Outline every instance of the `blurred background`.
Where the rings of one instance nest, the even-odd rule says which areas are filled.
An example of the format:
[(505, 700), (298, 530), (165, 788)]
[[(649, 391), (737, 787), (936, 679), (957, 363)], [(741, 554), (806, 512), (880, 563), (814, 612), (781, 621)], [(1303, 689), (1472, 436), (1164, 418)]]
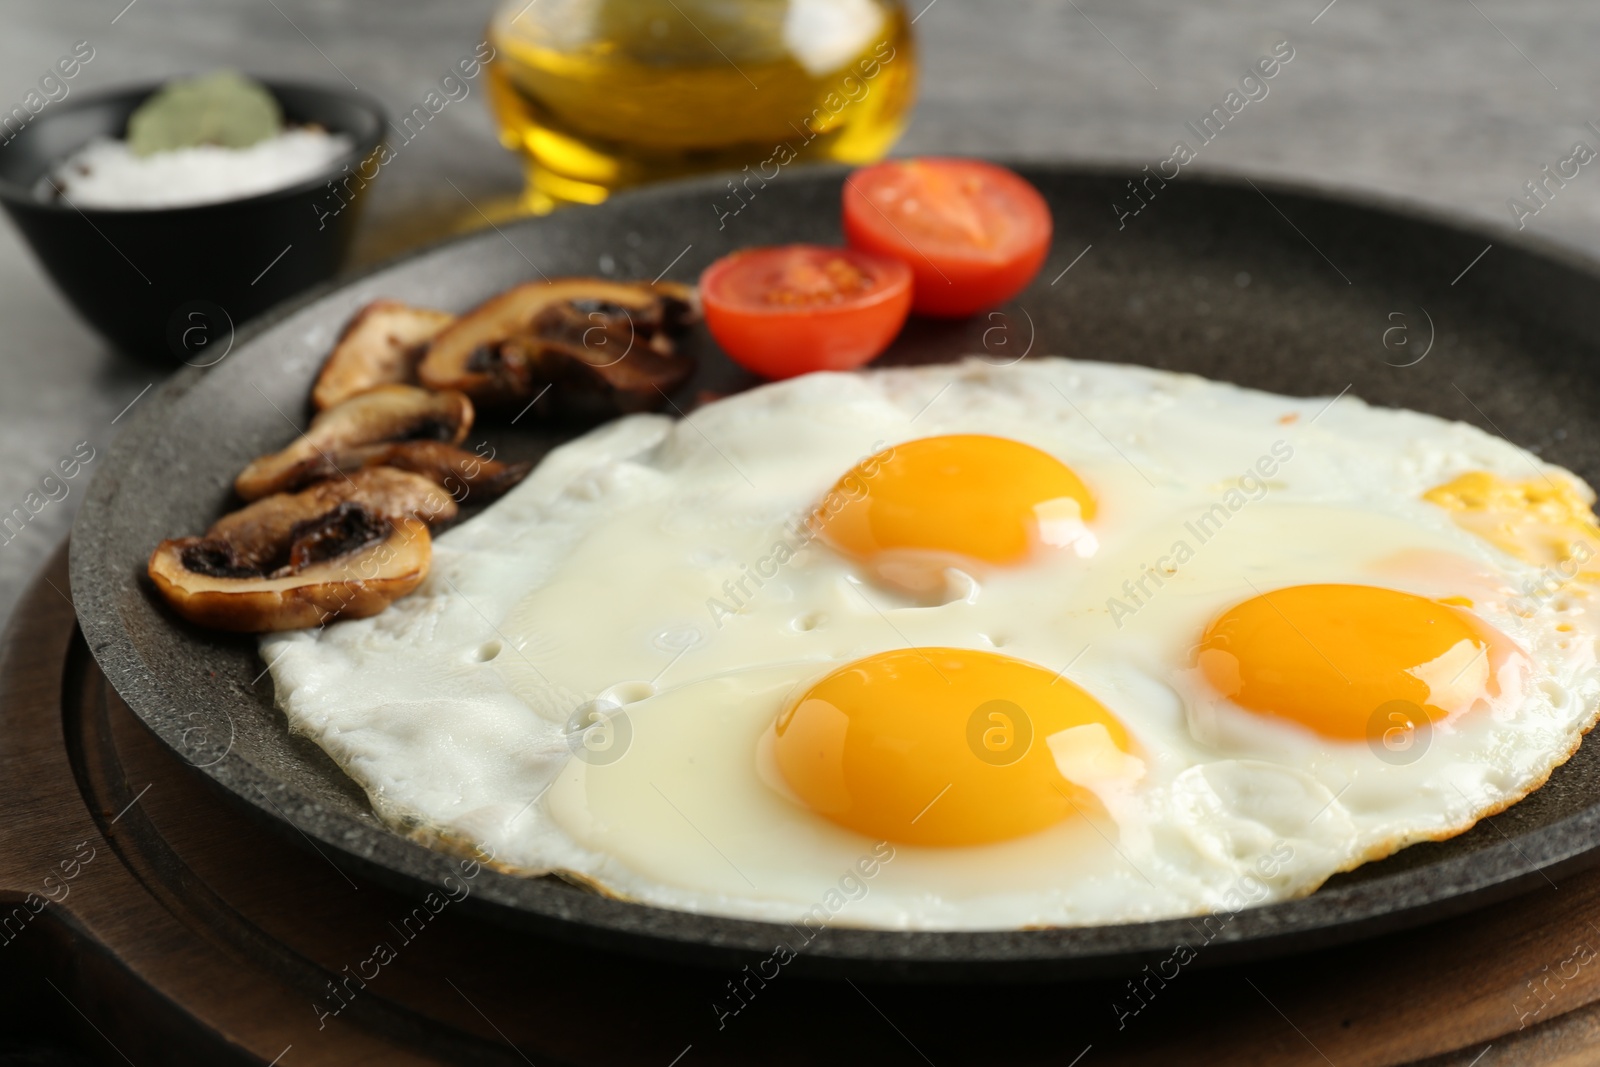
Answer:
[[(1271, 92), (1206, 148), (1189, 170), (1244, 172), (1415, 203), (1505, 229), (1516, 225), (1506, 201), (1600, 122), (1599, 7), (1560, 0), (1310, 0), (1175, 2), (1149, 0), (911, 0), (920, 78), (909, 126), (892, 151), (1153, 164), (1277, 41), (1290, 39), (1296, 57), (1271, 84)], [(95, 56), (71, 83), (72, 95), (232, 65), (263, 76), (359, 87), (400, 117), (484, 40), (494, 1), (222, 0), (6, 0), (0, 8), (0, 101), (19, 101), (76, 41), (90, 41)], [(10, 225), (0, 225), (0, 500), (7, 508), (79, 440), (103, 447), (117, 432), (112, 420), (161, 373), (116, 356), (72, 314)], [(511, 210), (523, 188), (523, 162), (500, 144), (482, 77), (385, 166), (365, 205), (349, 271), (485, 222), (482, 214)], [(0, 614), (68, 527), (81, 485), (0, 548)], [(1526, 231), (1600, 255), (1600, 181), (1583, 176)]]

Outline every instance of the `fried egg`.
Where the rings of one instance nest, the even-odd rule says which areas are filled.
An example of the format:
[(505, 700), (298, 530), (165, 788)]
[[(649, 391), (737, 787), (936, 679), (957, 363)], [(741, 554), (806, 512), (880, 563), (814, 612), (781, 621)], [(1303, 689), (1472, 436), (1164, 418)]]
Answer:
[(1600, 546), (1587, 487), (1572, 474), (1468, 425), (1342, 398), (1292, 399), (1156, 369), (1036, 358), (1002, 370), (978, 363), (803, 376), (715, 402), (680, 420), (641, 414), (612, 422), (552, 452), (520, 488), (437, 540), (427, 583), (381, 616), (262, 641), (289, 727), (315, 741), (366, 790), (380, 818), (440, 848), (480, 847), (508, 872), (557, 874), (617, 897), (675, 909), (783, 922), (902, 929), (1003, 929), (1125, 922), (1194, 915), (1308, 894), (1330, 876), (1420, 840), (1448, 838), (1527, 794), (1573, 752), (1600, 704), (1590, 560)]

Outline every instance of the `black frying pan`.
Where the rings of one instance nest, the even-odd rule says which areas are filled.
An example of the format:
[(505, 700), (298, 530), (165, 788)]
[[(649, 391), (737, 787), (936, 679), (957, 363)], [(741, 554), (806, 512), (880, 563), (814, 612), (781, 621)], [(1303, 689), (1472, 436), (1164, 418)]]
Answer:
[[(1191, 177), (1141, 187), (1146, 205), (1135, 215), (1125, 173), (1039, 165), (1018, 168), (1048, 197), (1058, 226), (1053, 254), (1034, 285), (1000, 313), (962, 323), (913, 322), (884, 362), (927, 362), (975, 352), (999, 364), (1027, 352), (1170, 367), (1293, 395), (1354, 395), (1473, 422), (1600, 483), (1600, 392), (1592, 310), (1600, 304), (1600, 274), (1590, 262), (1528, 241), (1487, 236), (1443, 220), (1277, 186)], [(800, 241), (838, 243), (839, 171), (797, 170), (757, 191), (740, 214), (724, 218), (725, 179), (675, 184), (452, 241), (325, 292), (251, 331), (214, 367), (187, 369), (142, 404), (98, 472), (72, 535), (71, 571), (80, 624), (106, 675), (140, 719), (201, 773), (296, 842), (311, 842), (337, 863), (417, 893), (437, 885), (455, 863), (399, 836), (376, 821), (363, 794), (313, 744), (288, 736), (252, 642), (189, 628), (164, 610), (142, 575), (150, 550), (162, 538), (201, 531), (230, 505), (230, 480), (251, 457), (282, 447), (305, 421), (310, 384), (337, 331), (356, 308), (380, 295), (457, 310), (539, 272), (691, 280), (716, 257), (742, 246)], [(1450, 915), (1541, 883), (1542, 873), (1586, 863), (1600, 839), (1600, 753), (1587, 744), (1536, 793), (1489, 823), (1444, 843), (1419, 845), (1335, 879), (1309, 898), (1240, 912), (1200, 957), (1208, 964), (1346, 940)], [(823, 930), (794, 965), (813, 973), (932, 980), (1004, 980), (1073, 976), (1134, 966), (1194, 935), (1186, 920), (1075, 929), (968, 933)], [(656, 909), (604, 899), (552, 878), (527, 879), (484, 873), (469, 900), (485, 917), (571, 939), (664, 957), (721, 964), (769, 954), (788, 928)], [(689, 340), (702, 369), (677, 399), (685, 407), (700, 388), (730, 390), (751, 383), (699, 332)], [(534, 458), (583, 426), (532, 428), (491, 437), (506, 455)]]

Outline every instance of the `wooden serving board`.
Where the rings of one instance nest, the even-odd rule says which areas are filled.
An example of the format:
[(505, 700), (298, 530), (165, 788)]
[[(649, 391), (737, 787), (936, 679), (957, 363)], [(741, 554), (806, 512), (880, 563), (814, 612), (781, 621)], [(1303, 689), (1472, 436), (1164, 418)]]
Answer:
[(813, 981), (785, 974), (778, 963), (729, 974), (605, 954), (489, 925), (474, 917), (461, 889), (414, 901), (366, 881), (287, 827), (263, 827), (156, 741), (113, 695), (76, 630), (62, 548), (20, 604), (0, 650), (0, 1010), (0, 1022), (52, 1025), (103, 1063), (160, 1064), (681, 1064), (864, 1062), (879, 1064), (1122, 1064), (1497, 1065), (1595, 1062), (1600, 1049), (1600, 870), (1563, 877), (1512, 901), (1398, 935), (1263, 964), (1208, 968), (1204, 950), (1156, 958), (1138, 976), (1106, 981), (1006, 986), (889, 986)]

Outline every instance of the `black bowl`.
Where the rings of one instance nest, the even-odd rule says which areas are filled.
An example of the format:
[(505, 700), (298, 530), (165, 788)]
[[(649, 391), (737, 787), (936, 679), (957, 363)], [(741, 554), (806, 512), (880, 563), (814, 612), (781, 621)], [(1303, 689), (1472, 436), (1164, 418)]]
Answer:
[(38, 181), (56, 164), (97, 136), (123, 137), (130, 114), (161, 85), (139, 86), (48, 106), (0, 150), (0, 201), (60, 290), (83, 317), (116, 347), (132, 354), (173, 362), (210, 363), (226, 353), (235, 325), (335, 274), (351, 245), (365, 181), (350, 179), (381, 143), (387, 120), (378, 102), (358, 92), (266, 81), (289, 123), (314, 123), (352, 138), (354, 149), (315, 177), (289, 187), (241, 199), (188, 207), (141, 209), (80, 208), (37, 194)]

